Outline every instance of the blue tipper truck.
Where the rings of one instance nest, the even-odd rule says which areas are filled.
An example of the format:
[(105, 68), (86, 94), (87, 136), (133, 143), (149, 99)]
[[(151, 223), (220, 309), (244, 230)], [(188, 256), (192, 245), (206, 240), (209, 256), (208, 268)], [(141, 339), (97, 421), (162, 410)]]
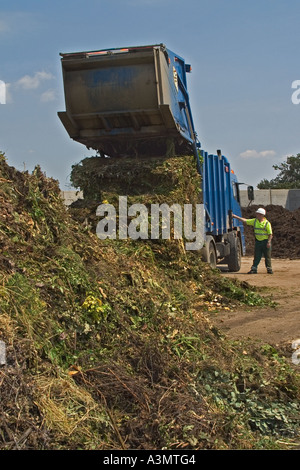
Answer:
[[(102, 157), (120, 158), (133, 157), (149, 158), (159, 156), (194, 155), (198, 170), (201, 175), (204, 210), (205, 242), (201, 251), (203, 259), (214, 267), (219, 262), (227, 264), (230, 271), (239, 271), (241, 264), (241, 259), (245, 252), (245, 238), (242, 224), (232, 217), (232, 213), (241, 215), (239, 183), (226, 157), (219, 151), (213, 156), (202, 150), (195, 131), (187, 87), (187, 73), (191, 71), (191, 66), (185, 63), (184, 59), (168, 49), (162, 44), (154, 45), (69, 53), (62, 53), (61, 58), (66, 110), (57, 114), (71, 138), (89, 148), (95, 149)], [(248, 190), (249, 199), (252, 200), (253, 188), (249, 185)]]

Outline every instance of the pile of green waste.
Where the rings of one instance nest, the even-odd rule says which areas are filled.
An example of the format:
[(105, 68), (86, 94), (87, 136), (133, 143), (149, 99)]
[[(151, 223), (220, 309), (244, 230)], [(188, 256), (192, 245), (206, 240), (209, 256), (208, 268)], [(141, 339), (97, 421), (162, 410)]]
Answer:
[[(210, 314), (223, 308), (232, 309), (241, 304), (262, 305), (268, 301), (251, 288), (220, 276), (219, 272), (202, 263), (197, 252), (185, 251), (180, 240), (99, 240), (91, 226), (76, 218), (64, 205), (57, 182), (47, 178), (38, 166), (32, 173), (20, 172), (8, 165), (5, 155), (0, 156), (0, 339), (5, 346), (5, 358), (0, 365), (0, 450), (103, 449), (274, 449), (299, 447), (299, 375), (272, 346), (250, 342), (231, 342), (217, 330), (210, 319)], [(179, 181), (173, 191), (182, 191), (182, 202), (187, 194), (184, 181), (192, 185), (187, 162), (176, 160)], [(99, 199), (110, 197), (108, 187)], [(163, 187), (169, 176), (160, 180)]]
[(197, 171), (195, 161), (193, 156), (188, 156), (172, 158), (153, 157), (136, 159), (130, 158), (124, 158), (114, 159), (95, 156), (84, 159), (77, 164), (72, 166), (71, 179), (73, 186), (82, 190), (84, 195), (84, 199), (102, 199), (106, 193), (126, 194), (130, 197), (143, 198), (146, 200), (147, 197), (154, 201), (167, 203), (172, 202), (184, 203), (191, 202), (199, 202), (200, 182), (200, 176)]
[(194, 157), (190, 156), (171, 158), (143, 158), (139, 159), (127, 158), (119, 159), (103, 158), (97, 157), (86, 158), (72, 167), (71, 178), (72, 184), (83, 192), (83, 200), (77, 200), (70, 206), (70, 214), (80, 222), (90, 224), (95, 232), (98, 220), (96, 216), (96, 210), (98, 205), (104, 202), (112, 205), (117, 209), (119, 205), (119, 196), (126, 196), (128, 208), (134, 204), (143, 204), (150, 212), (151, 204), (165, 204), (171, 207), (175, 204), (180, 206), (183, 214), (184, 204), (190, 204), (193, 208), (202, 201), (201, 178), (196, 168)]

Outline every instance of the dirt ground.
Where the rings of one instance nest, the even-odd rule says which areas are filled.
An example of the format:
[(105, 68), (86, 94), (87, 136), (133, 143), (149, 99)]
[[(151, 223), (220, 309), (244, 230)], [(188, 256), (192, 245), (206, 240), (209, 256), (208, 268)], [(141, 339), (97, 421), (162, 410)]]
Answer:
[(222, 276), (235, 277), (242, 281), (247, 281), (250, 285), (264, 287), (263, 292), (264, 295), (271, 295), (273, 300), (278, 304), (275, 308), (269, 307), (251, 308), (239, 309), (235, 311), (223, 311), (216, 315), (214, 320), (220, 329), (226, 332), (227, 336), (233, 339), (246, 338), (254, 338), (275, 346), (282, 346), (291, 347), (293, 341), (300, 339), (300, 285), (299, 281), (300, 269), (300, 259), (272, 259), (274, 275), (267, 274), (263, 261), (260, 263), (257, 275), (251, 275), (247, 274), (251, 267), (253, 257), (243, 257), (242, 266), (240, 272), (236, 273), (230, 273), (222, 269)]

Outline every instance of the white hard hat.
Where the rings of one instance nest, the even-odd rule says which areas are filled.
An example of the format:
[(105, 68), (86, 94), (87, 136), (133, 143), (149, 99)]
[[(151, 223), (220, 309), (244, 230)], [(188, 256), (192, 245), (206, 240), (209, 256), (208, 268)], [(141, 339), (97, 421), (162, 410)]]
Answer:
[(266, 215), (266, 210), (264, 208), (260, 208), (256, 210), (256, 213), (263, 214), (261, 215)]

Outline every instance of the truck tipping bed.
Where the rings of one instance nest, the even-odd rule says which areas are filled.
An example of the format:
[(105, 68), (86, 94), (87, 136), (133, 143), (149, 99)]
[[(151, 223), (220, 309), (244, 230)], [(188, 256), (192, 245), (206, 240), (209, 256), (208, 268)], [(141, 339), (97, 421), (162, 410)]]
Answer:
[(183, 59), (161, 44), (157, 45), (61, 54), (66, 111), (57, 113), (65, 128), (72, 139), (98, 151), (102, 155), (107, 155), (112, 157), (135, 156), (155, 156), (196, 154), (197, 140), (192, 117), (187, 89), (186, 74), (191, 68)]

